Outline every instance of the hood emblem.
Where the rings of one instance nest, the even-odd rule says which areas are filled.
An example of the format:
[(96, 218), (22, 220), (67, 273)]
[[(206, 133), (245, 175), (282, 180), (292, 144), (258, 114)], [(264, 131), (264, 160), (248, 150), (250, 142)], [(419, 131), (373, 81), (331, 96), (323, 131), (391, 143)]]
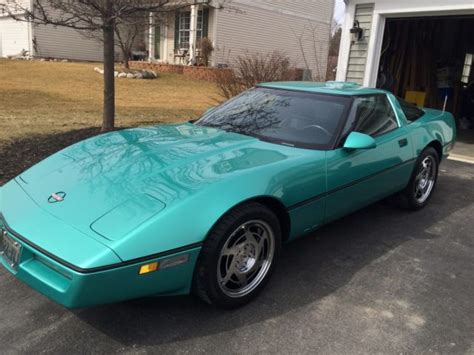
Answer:
[(48, 200), (49, 203), (53, 203), (60, 202), (64, 201), (64, 199), (66, 195), (66, 193), (61, 191), (61, 192), (52, 193), (49, 197)]

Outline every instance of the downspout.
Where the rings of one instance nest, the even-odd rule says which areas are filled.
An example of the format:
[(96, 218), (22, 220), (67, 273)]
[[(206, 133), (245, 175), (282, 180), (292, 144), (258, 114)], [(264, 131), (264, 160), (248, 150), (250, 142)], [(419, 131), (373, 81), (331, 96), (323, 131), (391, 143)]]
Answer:
[(213, 24), (212, 33), (213, 41), (214, 53), (212, 56), (211, 64), (212, 66), (216, 66), (216, 65), (219, 61), (217, 57), (217, 52), (219, 51), (218, 46), (218, 30), (217, 32), (218, 26), (218, 18), (219, 8), (215, 7), (212, 11), (213, 15)]
[(352, 26), (354, 20), (355, 14), (355, 3), (350, 3), (346, 0), (346, 6), (342, 28), (342, 32), (340, 45), (339, 52), (337, 68), (336, 77), (336, 81), (346, 81), (347, 71), (351, 45), (351, 35), (349, 30)]
[(27, 22), (28, 42), (28, 52), (31, 57), (35, 56), (37, 54), (35, 53), (34, 52), (33, 37), (32, 33), (33, 31), (32, 24), (31, 22)]
[(154, 21), (154, 17), (152, 12), (150, 12), (149, 15), (149, 21), (148, 42), (148, 58), (149, 62), (154, 60), (155, 48), (155, 34)]
[(195, 63), (196, 51), (197, 29), (197, 24), (198, 6), (194, 4), (195, 5), (191, 5), (190, 24), (190, 32), (189, 45), (190, 61), (190, 65), (193, 65)]
[[(37, 53), (35, 53), (34, 48), (33, 40), (34, 36), (33, 30), (33, 26), (32, 22), (27, 22), (28, 28), (28, 44), (29, 48), (28, 49), (30, 56), (34, 57)], [(32, 12), (33, 8), (34, 0), (30, 0), (30, 9)]]

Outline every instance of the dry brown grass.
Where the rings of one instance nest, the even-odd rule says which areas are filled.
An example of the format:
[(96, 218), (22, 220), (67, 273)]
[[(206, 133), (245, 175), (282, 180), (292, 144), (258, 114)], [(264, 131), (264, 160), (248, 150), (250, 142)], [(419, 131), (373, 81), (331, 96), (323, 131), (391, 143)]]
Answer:
[[(97, 64), (81, 63), (31, 62), (0, 60), (0, 145), (31, 135), (42, 135), (92, 127), (99, 127), (101, 123), (102, 99), (102, 77), (92, 70)], [(215, 105), (217, 95), (215, 85), (202, 81), (192, 80), (183, 75), (162, 73), (158, 80), (117, 79), (116, 98), (117, 111), (116, 120), (117, 127), (134, 126), (186, 120), (197, 116), (211, 106)]]

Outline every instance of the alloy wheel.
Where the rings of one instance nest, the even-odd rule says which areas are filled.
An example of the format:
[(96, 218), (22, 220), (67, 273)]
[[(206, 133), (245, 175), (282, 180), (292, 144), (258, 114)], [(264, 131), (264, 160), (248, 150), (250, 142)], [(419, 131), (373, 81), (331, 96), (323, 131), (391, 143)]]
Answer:
[(218, 261), (218, 269), (217, 271), (218, 283), (223, 293), (230, 297), (236, 298), (245, 296), (257, 288), (267, 274), (271, 266), (275, 252), (275, 236), (270, 226), (265, 222), (261, 220), (252, 220), (244, 223), (232, 232), (221, 250)]
[(424, 158), (419, 167), (419, 169), (415, 179), (415, 199), (419, 204), (423, 204), (427, 200), (431, 193), (435, 184), (436, 176), (437, 163), (434, 158), (430, 154)]

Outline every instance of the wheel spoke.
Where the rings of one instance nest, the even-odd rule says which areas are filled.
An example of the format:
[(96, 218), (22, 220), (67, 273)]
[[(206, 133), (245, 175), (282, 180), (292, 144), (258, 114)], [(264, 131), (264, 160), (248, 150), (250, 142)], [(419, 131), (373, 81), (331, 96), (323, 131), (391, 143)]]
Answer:
[(239, 249), (238, 246), (233, 245), (235, 246), (228, 248), (224, 248), (221, 253), (222, 256), (234, 256), (238, 253)]
[(236, 266), (237, 262), (237, 259), (234, 257), (231, 263), (227, 269), (226, 270), (226, 274), (223, 279), (222, 277), (221, 284), (223, 285), (227, 284), (227, 283), (236, 272), (237, 268)]
[(229, 281), (234, 274), (234, 272), (232, 271), (228, 271), (225, 276), (225, 277), (220, 280), (221, 285), (225, 286)]
[(232, 256), (232, 259), (230, 265), (228, 265), (228, 261), (225, 265), (225, 275), (222, 279), (222, 277), (220, 277), (221, 279), (220, 281), (222, 285), (228, 284), (227, 283), (236, 272), (237, 268), (236, 266), (237, 264), (237, 258), (234, 256)]
[(242, 273), (236, 272), (235, 275), (239, 281), (239, 286), (242, 287), (246, 286), (248, 283), (247, 275), (244, 273)]
[(424, 173), (424, 169), (421, 169), (416, 176), (416, 181), (418, 181), (422, 178)]
[(262, 250), (265, 239), (268, 239), (266, 231), (263, 231), (262, 235), (258, 236), (258, 234), (256, 237), (256, 233), (247, 230), (245, 234), (247, 238), (247, 240), (253, 244), (254, 244), (255, 248), (255, 255), (256, 259), (258, 259)]
[(248, 241), (255, 244), (258, 244), (258, 242), (254, 234), (254, 233), (247, 229), (245, 233), (245, 236), (247, 240)]
[(269, 239), (266, 231), (263, 231), (262, 235), (261, 235), (259, 240), (257, 244), (256, 253), (256, 259), (259, 260), (260, 260), (260, 256), (262, 249), (263, 251), (265, 240)]

